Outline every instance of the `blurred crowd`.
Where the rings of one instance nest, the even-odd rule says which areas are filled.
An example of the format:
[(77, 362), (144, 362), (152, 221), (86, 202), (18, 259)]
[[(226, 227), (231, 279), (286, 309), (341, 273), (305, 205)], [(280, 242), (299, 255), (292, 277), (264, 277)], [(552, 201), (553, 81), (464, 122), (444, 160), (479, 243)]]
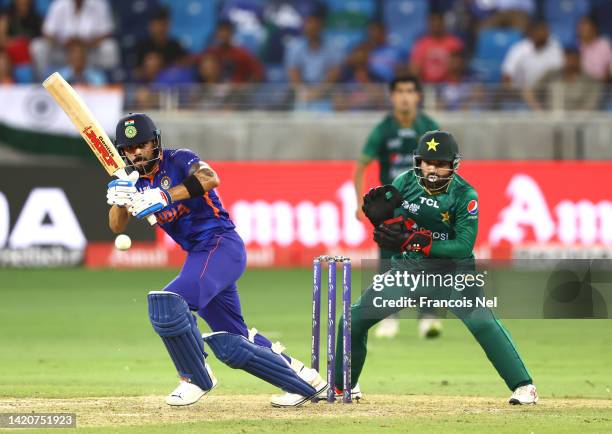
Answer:
[(516, 109), (541, 110), (612, 110), (608, 90), (612, 75), (612, 50), (608, 37), (612, 32), (612, 0), (195, 0), (161, 1), (156, 0), (0, 0), (0, 84), (38, 82), (56, 69), (72, 84), (95, 86), (125, 85), (129, 106), (144, 109), (163, 106), (169, 97), (175, 106), (206, 109), (262, 108), (266, 109), (365, 110), (385, 108), (385, 83), (400, 73), (415, 73), (430, 91), (436, 108), (448, 110)]

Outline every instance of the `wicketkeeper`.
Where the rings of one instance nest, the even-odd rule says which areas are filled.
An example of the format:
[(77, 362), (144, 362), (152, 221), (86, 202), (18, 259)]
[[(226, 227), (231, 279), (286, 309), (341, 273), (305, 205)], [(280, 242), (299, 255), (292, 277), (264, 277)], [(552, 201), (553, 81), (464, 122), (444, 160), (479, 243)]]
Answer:
[[(363, 211), (375, 227), (374, 239), (381, 248), (394, 251), (391, 273), (399, 272), (462, 275), (475, 274), (475, 261), (473, 250), (478, 228), (478, 198), (475, 189), (457, 174), (460, 158), (457, 144), (450, 133), (438, 130), (428, 132), (420, 138), (414, 157), (414, 168), (399, 175), (391, 184), (372, 189), (364, 197)], [(358, 382), (366, 357), (368, 330), (382, 319), (399, 311), (402, 307), (391, 307), (383, 301), (401, 300), (404, 296), (419, 302), (422, 297), (429, 300), (474, 300), (483, 295), (482, 287), (475, 286), (461, 291), (451, 287), (420, 285), (411, 288), (397, 284), (375, 291), (371, 285), (351, 308), (352, 320), (352, 393), (355, 398), (361, 397)], [(538, 399), (535, 386), (508, 332), (489, 308), (482, 307), (461, 307), (450, 309), (466, 326), (483, 349), (486, 355), (512, 392), (510, 404), (535, 404)], [(341, 394), (342, 368), (342, 343), (338, 332), (336, 360), (336, 391)]]

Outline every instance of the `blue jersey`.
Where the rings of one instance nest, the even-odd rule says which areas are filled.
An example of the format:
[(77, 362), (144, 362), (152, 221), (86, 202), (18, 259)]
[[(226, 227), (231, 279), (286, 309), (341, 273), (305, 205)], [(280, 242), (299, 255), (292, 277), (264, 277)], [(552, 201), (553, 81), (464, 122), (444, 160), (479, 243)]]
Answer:
[[(155, 214), (160, 227), (186, 251), (197, 251), (202, 249), (213, 235), (233, 230), (235, 227), (228, 214), (214, 190), (209, 190), (202, 196), (174, 202)], [(136, 186), (139, 191), (155, 188), (166, 190), (182, 183), (187, 176), (192, 165), (199, 162), (200, 158), (193, 152), (185, 149), (173, 150), (162, 150), (162, 157), (155, 172), (147, 176), (141, 176), (137, 182)]]

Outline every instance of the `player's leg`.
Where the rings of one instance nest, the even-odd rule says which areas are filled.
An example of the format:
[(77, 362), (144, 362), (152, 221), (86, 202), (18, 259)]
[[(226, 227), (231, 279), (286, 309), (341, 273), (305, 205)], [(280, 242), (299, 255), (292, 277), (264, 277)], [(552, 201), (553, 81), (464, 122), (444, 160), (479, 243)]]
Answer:
[[(205, 335), (204, 339), (219, 360), (233, 368), (244, 370), (280, 388), (287, 394), (273, 401), (273, 405), (282, 406), (296, 406), (326, 391), (327, 385), (317, 372), (304, 366), (301, 362), (281, 353), (283, 349), (280, 344), (272, 345), (270, 341), (254, 329), (249, 330), (242, 316), (240, 302), (235, 282), (241, 274), (245, 264), (244, 244), (237, 234), (224, 234), (213, 254), (207, 260), (207, 269), (200, 274), (199, 313), (213, 330), (213, 334)], [(227, 272), (232, 267), (240, 272)], [(222, 285), (226, 285), (221, 291), (215, 290)], [(217, 293), (212, 298), (208, 296), (211, 292)]]
[(197, 327), (196, 319), (192, 314), (186, 301), (181, 295), (167, 291), (153, 291), (148, 294), (149, 316), (153, 327), (164, 343), (181, 379), (178, 387), (165, 400), (170, 405), (189, 405), (199, 400), (202, 396), (216, 385), (216, 380), (205, 361), (206, 355), (201, 335)]
[[(176, 335), (169, 346), (166, 338), (174, 336), (163, 336), (163, 321), (151, 314), (151, 321), (164, 341), (177, 370), (180, 380), (179, 384), (174, 391), (167, 396), (166, 401), (169, 405), (187, 405), (196, 402), (208, 391), (218, 383), (205, 359), (207, 355), (204, 350), (203, 341), (196, 320), (191, 311), (197, 310), (200, 296), (199, 279), (203, 266), (213, 253), (216, 243), (212, 242), (201, 251), (189, 253), (178, 276), (169, 283), (164, 289), (164, 293), (177, 294), (183, 300), (176, 318), (164, 318), (169, 327), (175, 322), (180, 322), (186, 318), (191, 325), (188, 335), (186, 326), (182, 334)], [(159, 298), (167, 303), (180, 304), (176, 298), (165, 298), (160, 296), (153, 299), (149, 298), (150, 308), (152, 302)], [(191, 357), (188, 362), (197, 357), (197, 363), (189, 365), (182, 359), (187, 356)], [(210, 387), (208, 381), (198, 380), (206, 376), (210, 377)], [(161, 307), (152, 313), (162, 312)], [(200, 363), (201, 359), (203, 368)]]
[[(377, 338), (393, 338), (399, 334), (400, 328), (400, 323), (398, 318), (394, 315), (390, 315), (390, 316), (380, 321), (374, 331), (374, 336)], [(382, 274), (386, 272), (390, 267), (390, 260), (394, 253), (388, 250), (379, 248), (379, 263), (378, 272)]]
[[(511, 404), (535, 404), (538, 399), (532, 379), (512, 339), (510, 334), (490, 309), (482, 307), (452, 308), (453, 313), (463, 322), (483, 349), (488, 358), (507, 385), (514, 393), (510, 400)], [(466, 297), (474, 301), (476, 297), (482, 297), (484, 292), (480, 289), (475, 288), (471, 290), (466, 290), (461, 292), (451, 291), (451, 297), (461, 298)]]

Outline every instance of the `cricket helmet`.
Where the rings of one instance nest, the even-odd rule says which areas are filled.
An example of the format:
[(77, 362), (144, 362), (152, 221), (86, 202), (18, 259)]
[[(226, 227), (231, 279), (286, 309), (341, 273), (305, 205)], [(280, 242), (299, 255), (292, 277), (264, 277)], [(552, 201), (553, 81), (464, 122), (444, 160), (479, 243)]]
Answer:
[[(418, 178), (420, 184), (430, 191), (437, 192), (446, 188), (452, 180), (458, 167), (461, 158), (456, 141), (449, 132), (438, 130), (430, 131), (421, 136), (417, 145), (413, 158), (415, 176)], [(430, 161), (442, 161), (449, 162), (451, 166), (448, 176), (444, 177), (433, 175), (424, 176), (421, 167), (421, 160)]]
[[(126, 163), (127, 166), (137, 170), (142, 175), (146, 175), (152, 171), (160, 158), (162, 148), (160, 131), (150, 117), (142, 113), (130, 113), (118, 121), (116, 128), (116, 136), (115, 144), (118, 151)], [(125, 154), (124, 150), (125, 148), (145, 143), (152, 140), (154, 143), (154, 155), (152, 159), (146, 161), (144, 166), (135, 167), (133, 163)]]

